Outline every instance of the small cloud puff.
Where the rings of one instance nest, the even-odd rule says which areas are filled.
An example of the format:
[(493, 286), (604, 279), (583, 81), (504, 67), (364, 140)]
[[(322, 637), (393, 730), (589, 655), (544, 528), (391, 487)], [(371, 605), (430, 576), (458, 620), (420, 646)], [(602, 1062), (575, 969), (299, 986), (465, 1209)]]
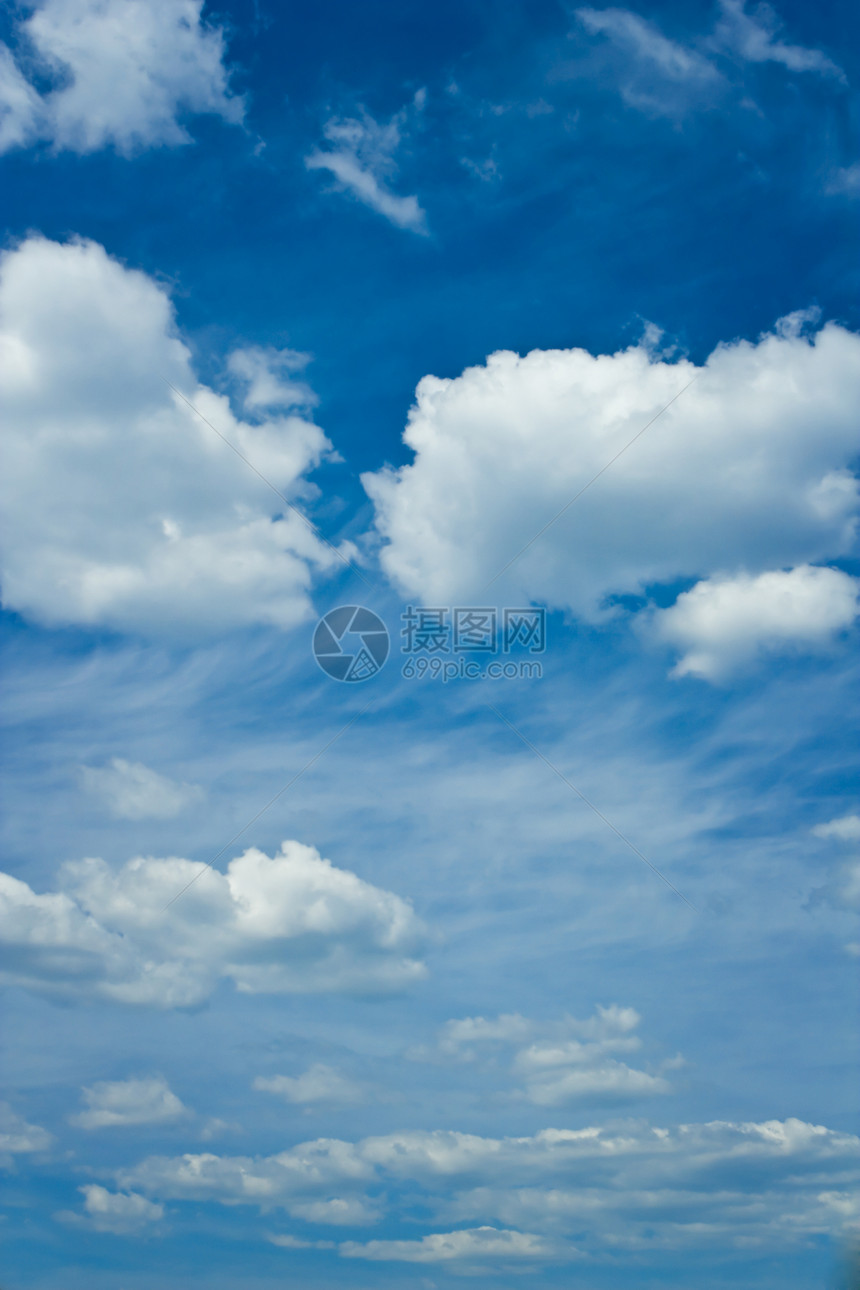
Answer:
[(361, 1086), (339, 1074), (336, 1070), (323, 1063), (316, 1063), (301, 1075), (294, 1077), (283, 1075), (256, 1078), (252, 1084), (255, 1090), (274, 1094), (293, 1104), (304, 1105), (315, 1103), (349, 1104), (364, 1101), (364, 1091)]
[(100, 1082), (81, 1091), (88, 1109), (70, 1117), (71, 1123), (86, 1130), (115, 1127), (162, 1124), (177, 1120), (187, 1115), (187, 1109), (161, 1076), (117, 1081)]
[(397, 167), (394, 158), (410, 115), (423, 109), (425, 98), (424, 91), (418, 91), (412, 102), (384, 124), (379, 123), (363, 109), (360, 117), (329, 119), (323, 131), (328, 147), (315, 150), (305, 158), (305, 166), (310, 170), (325, 170), (332, 174), (341, 189), (380, 214), (395, 226), (420, 234), (427, 234), (426, 217), (415, 196), (400, 196), (391, 191), (390, 180), (396, 173)]
[(441, 1031), (436, 1049), (413, 1048), (407, 1055), (414, 1060), (450, 1060), (474, 1062), (488, 1052), (512, 1049), (511, 1069), (523, 1086), (517, 1094), (536, 1105), (561, 1106), (584, 1100), (615, 1101), (671, 1092), (671, 1086), (661, 1074), (652, 1074), (630, 1067), (614, 1054), (634, 1052), (641, 1047), (642, 1040), (634, 1033), (641, 1021), (634, 1009), (613, 1005), (607, 1008), (599, 1007), (593, 1017), (582, 1021), (568, 1016), (556, 1023), (539, 1022), (514, 1014), (503, 1014), (496, 1018), (470, 1017), (449, 1021)]
[(685, 652), (673, 671), (674, 676), (697, 676), (713, 681), (722, 679), (759, 656), (793, 650), (814, 650), (828, 645), (836, 635), (851, 626), (857, 616), (860, 581), (839, 570), (805, 565), (789, 570), (768, 572), (758, 575), (717, 576), (697, 583), (692, 589), (680, 595), (674, 605), (655, 614), (656, 635)]
[(158, 1223), (164, 1218), (164, 1206), (133, 1192), (112, 1193), (102, 1186), (95, 1184), (89, 1184), (78, 1188), (84, 1197), (84, 1214), (63, 1210), (54, 1216), (59, 1221), (117, 1235), (136, 1235)]

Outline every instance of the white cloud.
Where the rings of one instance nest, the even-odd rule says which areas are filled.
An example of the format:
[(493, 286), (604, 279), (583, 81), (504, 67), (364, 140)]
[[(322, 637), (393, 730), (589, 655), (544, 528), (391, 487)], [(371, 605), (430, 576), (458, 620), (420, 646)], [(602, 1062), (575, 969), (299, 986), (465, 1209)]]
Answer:
[(664, 75), (679, 80), (713, 79), (716, 75), (715, 69), (701, 56), (664, 36), (654, 24), (627, 10), (615, 8), (601, 10), (585, 7), (576, 11), (577, 18), (589, 32), (605, 34), (632, 53), (655, 64)]
[(7, 114), (0, 128), (0, 147), (12, 148), (46, 138), (55, 148), (89, 153), (110, 145), (128, 155), (149, 147), (183, 145), (191, 140), (181, 120), (189, 114), (214, 114), (233, 124), (242, 121), (243, 101), (231, 95), (223, 61), (225, 41), (222, 30), (201, 21), (202, 0), (46, 0), (18, 27), (19, 60), (26, 69), (53, 76), (57, 86), (40, 96), (5, 47), (0, 68)]
[[(417, 1240), (375, 1240), (367, 1243), (345, 1242), (339, 1246), (342, 1257), (381, 1261), (399, 1261), (419, 1263), (476, 1262), (515, 1259), (544, 1259), (560, 1253), (558, 1246), (535, 1234), (483, 1226), (478, 1228), (431, 1234)], [(566, 1257), (570, 1256), (571, 1250), (565, 1250)]]
[(841, 69), (821, 51), (800, 46), (787, 44), (775, 38), (781, 24), (773, 9), (767, 4), (758, 4), (753, 15), (745, 11), (745, 0), (719, 0), (722, 13), (711, 43), (731, 51), (746, 61), (756, 63), (775, 62), (794, 72), (811, 72), (845, 81), (845, 76)]
[(791, 570), (767, 572), (759, 575), (718, 576), (698, 583), (690, 590), (680, 595), (674, 605), (655, 614), (657, 636), (683, 651), (683, 656), (672, 672), (676, 676), (693, 675), (716, 681), (758, 655), (783, 650), (820, 648), (853, 623), (859, 611), (860, 581), (838, 570), (804, 565)]
[(161, 1076), (119, 1081), (104, 1081), (83, 1089), (83, 1099), (88, 1109), (71, 1117), (71, 1122), (78, 1127), (88, 1130), (104, 1128), (168, 1123), (187, 1115), (187, 1109)]
[(309, 1104), (317, 1102), (348, 1104), (362, 1101), (364, 1096), (360, 1086), (344, 1077), (326, 1064), (316, 1063), (300, 1076), (296, 1077), (277, 1075), (270, 1077), (257, 1077), (253, 1083), (253, 1089), (268, 1092), (284, 1098), (288, 1102), (298, 1104)]
[(850, 814), (816, 826), (812, 830), (813, 835), (822, 838), (834, 838), (845, 841), (851, 841), (860, 840), (860, 815)]
[[(328, 1139), (303, 1143), (273, 1156), (253, 1158), (188, 1155), (176, 1158), (153, 1157), (119, 1174), (119, 1184), (165, 1199), (284, 1207), (297, 1216), (302, 1206), (354, 1198), (378, 1213), (382, 1203), (396, 1216), (399, 1196), (411, 1221), (415, 1190), (420, 1187), (429, 1222), (445, 1221), (526, 1229), (517, 1235), (539, 1234), (545, 1246), (577, 1225), (585, 1252), (620, 1248), (748, 1245), (780, 1249), (814, 1235), (839, 1235), (850, 1220), (843, 1205), (823, 1197), (843, 1195), (860, 1176), (860, 1138), (793, 1119), (755, 1123), (716, 1122), (661, 1128), (640, 1121), (579, 1129), (546, 1129), (532, 1136), (495, 1139), (447, 1131), (405, 1131), (352, 1143)], [(419, 1262), (451, 1233), (406, 1243)], [(458, 1257), (455, 1237), (449, 1257)], [(340, 1252), (355, 1254), (349, 1243)]]
[(614, 1006), (598, 1008), (594, 1016), (583, 1021), (567, 1016), (557, 1022), (540, 1022), (515, 1014), (503, 1014), (496, 1018), (470, 1017), (448, 1021), (441, 1031), (436, 1049), (414, 1048), (406, 1054), (413, 1060), (451, 1060), (475, 1062), (488, 1056), (494, 1061), (498, 1052), (509, 1049), (512, 1072), (524, 1085), (519, 1095), (539, 1106), (561, 1106), (581, 1100), (622, 1100), (671, 1092), (671, 1087), (664, 1077), (630, 1067), (612, 1054), (637, 1051), (643, 1043), (635, 1033), (641, 1019), (634, 1009)]
[(195, 381), (188, 350), (177, 335), (169, 297), (152, 279), (109, 258), (102, 247), (90, 242), (56, 243), (35, 236), (4, 256), (0, 265), (0, 352), (7, 356), (0, 388), (5, 405), (4, 470), (0, 487), (0, 522), (3, 532), (2, 582), (4, 605), (47, 624), (97, 624), (149, 634), (195, 634), (262, 622), (289, 628), (309, 616), (311, 571), (342, 567), (337, 555), (168, 387), (169, 381), (282, 493), (296, 501), (313, 492), (303, 476), (323, 459), (330, 446), (320, 428), (294, 414), (251, 424), (235, 419), (227, 400)]
[(655, 24), (630, 11), (618, 8), (598, 9), (587, 7), (576, 10), (576, 17), (588, 33), (605, 37), (616, 55), (618, 86), (623, 99), (633, 107), (650, 114), (678, 116), (697, 101), (707, 102), (724, 86), (724, 78), (711, 61), (693, 48), (667, 38)]
[(133, 1235), (161, 1221), (164, 1216), (164, 1206), (149, 1201), (137, 1193), (112, 1193), (100, 1185), (89, 1184), (78, 1188), (84, 1197), (84, 1215), (68, 1211), (59, 1212), (55, 1217), (62, 1221), (92, 1228), (97, 1231), (121, 1235)]
[(0, 153), (29, 142), (37, 132), (42, 106), (39, 95), (26, 79), (16, 64), (12, 51), (0, 41)]
[(240, 991), (251, 993), (383, 992), (402, 988), (425, 975), (424, 965), (413, 955), (421, 948), (423, 928), (407, 902), (322, 859), (312, 847), (287, 841), (272, 859), (253, 847), (229, 863), (225, 874), (185, 859), (136, 858), (116, 870), (97, 858), (63, 865), (57, 891), (38, 895), (19, 879), (0, 874), (0, 938), (6, 947), (1, 980), (64, 998), (94, 996), (163, 1008), (194, 1006), (206, 1000), (222, 977), (232, 980)]
[(27, 1122), (15, 1112), (7, 1102), (0, 1100), (0, 1166), (4, 1159), (17, 1154), (29, 1154), (47, 1149), (53, 1141), (51, 1134), (41, 1127)]
[[(788, 44), (776, 38), (781, 23), (766, 3), (757, 6), (754, 14), (746, 12), (744, 0), (721, 0), (720, 16), (712, 32), (681, 42), (668, 38), (654, 23), (627, 9), (583, 7), (574, 11), (580, 24), (589, 34), (604, 37), (607, 43), (603, 60), (597, 59), (592, 49), (592, 69), (608, 62), (620, 94), (629, 105), (645, 113), (678, 118), (691, 109), (713, 107), (716, 98), (729, 92), (739, 76), (730, 64), (777, 63), (791, 71), (815, 73), (845, 83), (843, 71), (821, 51)], [(741, 107), (754, 106), (749, 98), (741, 100)]]
[(279, 350), (272, 347), (249, 347), (233, 351), (228, 358), (228, 370), (247, 387), (242, 403), (246, 411), (254, 412), (260, 408), (314, 407), (319, 400), (307, 383), (293, 379), (294, 374), (303, 370), (310, 360), (310, 355), (288, 349)]
[(298, 1250), (311, 1249), (335, 1249), (335, 1243), (331, 1241), (310, 1241), (301, 1239), (290, 1234), (270, 1234), (267, 1238), (271, 1243), (281, 1248)]
[(568, 1105), (582, 1099), (625, 1100), (671, 1092), (671, 1086), (663, 1076), (654, 1076), (613, 1059), (576, 1066), (577, 1053), (568, 1053), (571, 1064), (535, 1073), (527, 1085), (526, 1094), (531, 1102), (537, 1105), (552, 1107)]
[[(362, 476), (375, 505), (383, 568), (404, 594), (431, 604), (542, 602), (599, 622), (612, 594), (641, 594), (650, 584), (744, 570), (750, 574), (838, 556), (854, 542), (858, 504), (857, 482), (847, 469), (856, 452), (856, 407), (860, 399), (860, 337), (832, 323), (807, 340), (798, 314), (755, 343), (741, 341), (719, 346), (703, 366), (662, 361), (644, 343), (613, 355), (593, 356), (584, 350), (500, 352), (454, 379), (422, 378), (403, 439), (416, 455), (412, 464)], [(608, 464), (663, 409), (662, 416), (616, 460)], [(544, 534), (540, 531), (585, 488), (581, 496)], [(666, 409), (695, 376), (694, 383)]]
[(336, 1197), (328, 1199), (289, 1203), (286, 1207), (292, 1217), (311, 1223), (339, 1226), (364, 1226), (377, 1222), (380, 1216), (379, 1205), (355, 1196), (346, 1198)]
[[(323, 133), (329, 147), (315, 150), (304, 159), (309, 170), (326, 170), (334, 176), (341, 188), (397, 226), (421, 234), (426, 233), (426, 217), (415, 196), (399, 196), (391, 191), (390, 182), (396, 175), (397, 168), (394, 156), (402, 140), (402, 133), (411, 112), (408, 106), (384, 124), (378, 123), (364, 110), (360, 118), (333, 118), (325, 125)], [(420, 110), (423, 105), (423, 94), (420, 90), (410, 108)]]
[(199, 786), (174, 781), (139, 763), (130, 763), (120, 758), (113, 758), (106, 767), (80, 767), (80, 775), (85, 790), (103, 799), (114, 816), (134, 820), (150, 818), (173, 818), (188, 806), (202, 800), (205, 794)]

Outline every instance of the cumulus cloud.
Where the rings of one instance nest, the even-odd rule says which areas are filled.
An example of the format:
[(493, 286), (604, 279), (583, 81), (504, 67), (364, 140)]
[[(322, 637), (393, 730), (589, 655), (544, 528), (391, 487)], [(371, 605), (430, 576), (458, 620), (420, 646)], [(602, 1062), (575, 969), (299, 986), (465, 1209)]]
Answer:
[[(224, 31), (201, 20), (203, 0), (45, 0), (17, 28), (18, 62), (7, 46), (0, 47), (0, 148), (22, 146), (43, 138), (57, 148), (86, 154), (111, 145), (124, 155), (160, 145), (176, 146), (191, 141), (182, 119), (191, 114), (214, 114), (233, 124), (242, 122), (243, 101), (231, 94), (224, 62)], [(41, 95), (30, 82), (37, 77), (54, 79), (54, 87)]]
[(4, 947), (0, 980), (62, 998), (97, 997), (162, 1008), (195, 1006), (205, 1001), (224, 977), (246, 993), (384, 992), (399, 989), (422, 977), (426, 970), (418, 958), (424, 930), (408, 902), (334, 866), (310, 846), (286, 841), (273, 859), (252, 847), (230, 862), (225, 874), (184, 859), (135, 858), (117, 869), (96, 858), (63, 865), (57, 890), (38, 895), (23, 880), (0, 874), (0, 941)]
[[(319, 1201), (358, 1199), (395, 1217), (401, 1212), (414, 1223), (414, 1195), (420, 1188), (428, 1220), (502, 1227), (527, 1241), (536, 1233), (545, 1252), (575, 1224), (585, 1253), (622, 1248), (748, 1245), (779, 1249), (814, 1235), (838, 1235), (852, 1219), (839, 1199), (860, 1175), (860, 1138), (793, 1119), (755, 1123), (716, 1122), (661, 1128), (640, 1121), (614, 1126), (543, 1130), (533, 1136), (496, 1139), (448, 1131), (409, 1131), (350, 1142), (326, 1139), (303, 1143), (275, 1155), (255, 1158), (206, 1155), (150, 1158), (118, 1175), (119, 1184), (162, 1199), (283, 1207), (299, 1216), (299, 1207)], [(372, 1243), (381, 1258), (416, 1255), (415, 1261), (431, 1261), (439, 1242), (453, 1241), (439, 1257), (468, 1258), (477, 1251), (452, 1233), (435, 1233), (427, 1239), (411, 1239), (400, 1254)], [(356, 1248), (345, 1242), (340, 1252), (353, 1258)]]
[[(414, 462), (362, 476), (374, 504), (382, 567), (403, 593), (428, 604), (508, 603), (544, 602), (596, 623), (613, 612), (613, 597), (642, 594), (651, 585), (714, 574), (758, 573), (834, 558), (852, 547), (858, 509), (857, 481), (848, 469), (856, 452), (856, 406), (860, 397), (860, 337), (832, 323), (807, 336), (808, 318), (794, 315), (756, 343), (740, 341), (718, 346), (702, 367), (660, 359), (648, 341), (615, 354), (594, 356), (583, 350), (500, 352), (454, 379), (422, 378), (404, 436)], [(630, 442), (656, 416), (654, 423), (635, 443)]]
[(88, 1227), (99, 1232), (107, 1232), (118, 1235), (134, 1235), (161, 1221), (164, 1216), (164, 1207), (136, 1193), (112, 1193), (102, 1186), (95, 1184), (89, 1184), (78, 1188), (84, 1197), (84, 1215), (69, 1210), (58, 1213), (55, 1217), (60, 1221)]
[(678, 597), (674, 605), (654, 615), (658, 636), (684, 652), (672, 673), (677, 676), (692, 675), (716, 681), (758, 655), (788, 649), (819, 649), (852, 624), (857, 616), (860, 581), (838, 570), (804, 565), (787, 571), (773, 571), (754, 576), (744, 574), (706, 579)]
[(812, 830), (814, 836), (827, 839), (833, 838), (843, 841), (853, 841), (860, 840), (860, 815), (850, 814), (816, 826)]
[(536, 1043), (517, 1055), (516, 1067), (526, 1078), (525, 1095), (535, 1105), (560, 1106), (584, 1099), (622, 1100), (671, 1092), (671, 1086), (664, 1077), (633, 1068), (621, 1061), (606, 1055), (604, 1046), (583, 1044), (571, 1041), (562, 1044)]
[(315, 150), (304, 159), (308, 170), (324, 170), (333, 175), (340, 189), (376, 211), (396, 226), (421, 234), (426, 233), (426, 216), (415, 196), (399, 196), (392, 191), (390, 185), (397, 172), (395, 154), (402, 142), (403, 132), (412, 111), (421, 109), (424, 101), (424, 91), (418, 91), (411, 106), (402, 110), (384, 124), (379, 123), (364, 110), (358, 118), (333, 118), (326, 123), (323, 132), (328, 147)]
[(283, 1075), (255, 1078), (253, 1085), (254, 1090), (272, 1093), (291, 1103), (305, 1105), (318, 1102), (348, 1104), (362, 1101), (364, 1096), (362, 1088), (324, 1063), (316, 1063), (301, 1075), (294, 1077)]
[[(324, 458), (330, 446), (319, 427), (296, 415), (277, 416), (254, 424), (235, 419), (227, 399), (195, 381), (188, 350), (177, 335), (169, 297), (149, 276), (122, 266), (94, 242), (57, 243), (33, 236), (0, 260), (0, 351), (5, 359), (0, 389), (4, 403), (4, 469), (0, 490), (3, 551), (1, 570), (4, 606), (47, 624), (96, 624), (148, 634), (192, 634), (262, 623), (291, 627), (311, 614), (308, 592), (313, 572), (343, 567), (340, 559), (271, 488), (293, 501), (314, 493), (304, 476)], [(270, 483), (270, 489), (169, 386), (174, 386)]]
[(120, 1081), (104, 1081), (83, 1089), (82, 1094), (88, 1109), (71, 1117), (71, 1122), (78, 1127), (88, 1130), (112, 1127), (161, 1124), (177, 1120), (188, 1114), (187, 1109), (161, 1076)]
[(8, 1164), (9, 1158), (17, 1154), (29, 1154), (47, 1149), (53, 1141), (51, 1134), (41, 1127), (29, 1123), (19, 1116), (7, 1102), (0, 1102), (0, 1165)]
[(151, 818), (173, 818), (188, 806), (202, 800), (205, 794), (199, 786), (174, 781), (139, 763), (132, 763), (120, 758), (113, 758), (106, 767), (80, 767), (81, 782), (86, 791), (101, 798), (115, 817), (136, 820)]
[(714, 46), (725, 48), (744, 60), (753, 63), (775, 62), (794, 72), (809, 72), (845, 81), (844, 71), (821, 51), (787, 43), (776, 38), (781, 24), (773, 9), (767, 4), (758, 4), (753, 13), (747, 12), (745, 0), (720, 0), (721, 15), (711, 42)]
[[(419, 1263), (477, 1262), (516, 1259), (544, 1259), (560, 1252), (558, 1246), (535, 1234), (483, 1226), (478, 1228), (432, 1234), (417, 1240), (375, 1240), (367, 1243), (343, 1242), (339, 1247), (342, 1257), (364, 1259), (374, 1261), (397, 1261)], [(565, 1250), (566, 1258), (573, 1251)]]
[(416, 1060), (496, 1061), (500, 1054), (510, 1061), (512, 1073), (523, 1085), (518, 1094), (537, 1105), (560, 1106), (583, 1100), (625, 1100), (672, 1091), (665, 1077), (630, 1067), (615, 1054), (638, 1051), (643, 1041), (635, 1034), (641, 1019), (634, 1009), (614, 1006), (598, 1008), (594, 1016), (583, 1021), (567, 1016), (557, 1022), (540, 1022), (514, 1014), (503, 1014), (496, 1018), (470, 1017), (449, 1021), (442, 1029), (435, 1049), (415, 1048), (406, 1055)]

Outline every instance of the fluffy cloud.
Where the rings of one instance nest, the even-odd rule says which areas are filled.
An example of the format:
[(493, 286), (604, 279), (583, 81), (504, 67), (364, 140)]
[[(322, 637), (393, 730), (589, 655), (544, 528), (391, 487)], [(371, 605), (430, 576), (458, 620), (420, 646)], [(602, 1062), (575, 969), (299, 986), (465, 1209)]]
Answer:
[[(0, 149), (23, 145), (43, 137), (56, 147), (86, 154), (110, 145), (126, 155), (157, 145), (179, 145), (191, 140), (181, 121), (185, 115), (209, 113), (238, 124), (243, 117), (242, 99), (231, 96), (224, 64), (224, 32), (201, 21), (203, 0), (46, 0), (18, 27), (19, 66), (8, 47), (0, 45)], [(39, 95), (20, 68), (35, 75), (52, 77), (57, 87)]]
[(0, 1166), (7, 1159), (16, 1154), (29, 1154), (47, 1149), (53, 1140), (50, 1134), (39, 1126), (29, 1124), (15, 1112), (7, 1102), (0, 1102)]
[(272, 347), (250, 347), (236, 350), (228, 357), (228, 370), (247, 387), (242, 403), (247, 412), (255, 412), (260, 408), (272, 408), (314, 407), (319, 400), (306, 382), (293, 379), (295, 374), (304, 370), (310, 360), (310, 355), (287, 349), (279, 350)]
[(678, 598), (674, 605), (655, 615), (658, 636), (685, 652), (673, 672), (677, 676), (694, 675), (712, 680), (719, 679), (758, 654), (785, 649), (812, 649), (827, 644), (836, 634), (850, 626), (857, 616), (860, 581), (838, 570), (804, 565), (788, 571), (775, 571), (753, 576), (716, 577), (700, 582)]
[[(260, 622), (289, 628), (310, 614), (308, 591), (313, 571), (341, 567), (341, 560), (271, 488), (293, 500), (314, 492), (302, 476), (320, 462), (330, 447), (321, 429), (293, 414), (252, 424), (235, 419), (227, 400), (195, 381), (187, 348), (177, 336), (170, 301), (155, 281), (112, 260), (99, 245), (88, 242), (59, 244), (35, 236), (4, 256), (0, 265), (0, 351), (5, 359), (0, 390), (4, 403), (4, 469), (0, 491), (0, 521), (3, 533), (2, 580), (4, 605), (45, 623), (99, 624), (146, 633), (198, 633)], [(175, 387), (273, 486), (269, 487), (169, 386)]]
[(0, 43), (0, 153), (29, 142), (36, 133), (42, 110), (42, 102), (36, 90), (31, 86), (18, 67), (11, 51), (5, 44)]
[[(848, 469), (856, 451), (855, 408), (860, 397), (860, 337), (832, 323), (807, 338), (802, 315), (794, 315), (756, 343), (741, 341), (719, 346), (700, 369), (687, 361), (668, 363), (644, 343), (616, 354), (594, 356), (582, 350), (499, 353), (454, 379), (423, 378), (403, 438), (416, 455), (412, 464), (362, 477), (375, 506), (383, 567), (402, 592), (428, 604), (545, 602), (596, 622), (610, 612), (613, 595), (641, 594), (649, 585), (744, 570), (750, 574), (838, 556), (853, 543), (858, 505), (857, 482)], [(625, 451), (625, 447), (655, 417), (654, 424)]]
[(422, 109), (425, 93), (419, 90), (410, 108), (405, 108), (384, 125), (377, 122), (364, 110), (360, 118), (330, 119), (323, 131), (328, 147), (315, 150), (304, 159), (309, 170), (325, 170), (334, 176), (340, 188), (382, 215), (394, 225), (418, 233), (426, 233), (426, 217), (415, 196), (399, 196), (391, 191), (390, 183), (397, 170), (395, 154), (401, 142), (404, 127), (412, 109)]
[(422, 927), (407, 902), (334, 866), (311, 847), (287, 841), (272, 859), (253, 847), (229, 863), (225, 874), (184, 859), (136, 858), (117, 870), (97, 858), (67, 864), (60, 870), (59, 890), (39, 895), (19, 879), (0, 874), (0, 937), (4, 952), (0, 980), (65, 998), (93, 996), (163, 1008), (194, 1006), (206, 1000), (222, 977), (249, 993), (381, 992), (401, 988), (421, 977), (426, 970), (415, 956), (422, 942)]
[(202, 800), (204, 791), (198, 786), (177, 782), (159, 774), (141, 763), (132, 763), (114, 757), (106, 767), (81, 767), (81, 779), (85, 790), (103, 799), (111, 813), (116, 817), (137, 820), (149, 818), (173, 818), (189, 805)]
[(634, 1033), (641, 1021), (633, 1008), (599, 1007), (593, 1017), (581, 1021), (568, 1016), (557, 1022), (539, 1022), (514, 1014), (503, 1014), (496, 1018), (470, 1017), (449, 1021), (442, 1030), (435, 1049), (414, 1048), (406, 1055), (415, 1060), (496, 1061), (501, 1054), (510, 1062), (513, 1075), (524, 1085), (518, 1094), (537, 1105), (560, 1106), (582, 1100), (625, 1100), (672, 1091), (664, 1077), (632, 1068), (615, 1055), (637, 1051), (643, 1041)]
[(73, 1124), (87, 1130), (104, 1128), (159, 1124), (174, 1121), (186, 1115), (188, 1111), (161, 1076), (121, 1081), (105, 1081), (81, 1090), (88, 1109), (70, 1118)]
[(316, 1063), (299, 1077), (280, 1075), (269, 1077), (257, 1077), (253, 1084), (254, 1090), (272, 1093), (293, 1104), (308, 1104), (320, 1102), (345, 1104), (363, 1101), (363, 1091), (358, 1085), (342, 1076), (332, 1068), (322, 1063)]
[(843, 841), (855, 841), (860, 840), (860, 815), (852, 814), (834, 819), (826, 823), (815, 826), (812, 831), (815, 836), (826, 839), (833, 838)]
[[(165, 1199), (282, 1206), (299, 1218), (302, 1204), (354, 1198), (397, 1215), (401, 1195), (405, 1216), (413, 1224), (416, 1189), (420, 1189), (429, 1222), (450, 1221), (516, 1229), (494, 1253), (513, 1253), (519, 1236), (523, 1253), (550, 1255), (555, 1241), (575, 1225), (586, 1253), (628, 1248), (741, 1245), (774, 1248), (822, 1234), (837, 1235), (855, 1220), (848, 1191), (860, 1176), (860, 1138), (793, 1119), (755, 1123), (718, 1122), (662, 1128), (640, 1122), (582, 1129), (546, 1129), (531, 1137), (494, 1139), (447, 1131), (397, 1133), (351, 1143), (328, 1139), (304, 1143), (272, 1156), (255, 1158), (189, 1154), (178, 1158), (152, 1157), (118, 1175), (120, 1184)], [(467, 1236), (437, 1233), (424, 1239), (340, 1246), (343, 1255), (428, 1261), (472, 1258), (478, 1251)]]
[(78, 1188), (84, 1197), (84, 1215), (68, 1211), (59, 1212), (55, 1217), (61, 1221), (89, 1227), (97, 1231), (121, 1235), (132, 1235), (152, 1226), (164, 1217), (164, 1206), (149, 1201), (144, 1197), (135, 1193), (112, 1193), (100, 1185), (90, 1184)]
[(367, 1243), (345, 1242), (339, 1246), (341, 1256), (376, 1261), (398, 1261), (418, 1263), (479, 1263), (486, 1260), (543, 1259), (559, 1252), (558, 1248), (543, 1238), (531, 1233), (497, 1229), (487, 1226), (476, 1228), (429, 1235), (417, 1240), (375, 1240)]
[(571, 1041), (561, 1044), (539, 1043), (531, 1046), (517, 1056), (516, 1068), (526, 1077), (526, 1095), (533, 1104), (553, 1107), (572, 1103), (581, 1099), (622, 1100), (671, 1092), (671, 1087), (665, 1078), (632, 1068), (622, 1061), (606, 1056), (599, 1045), (586, 1045)]

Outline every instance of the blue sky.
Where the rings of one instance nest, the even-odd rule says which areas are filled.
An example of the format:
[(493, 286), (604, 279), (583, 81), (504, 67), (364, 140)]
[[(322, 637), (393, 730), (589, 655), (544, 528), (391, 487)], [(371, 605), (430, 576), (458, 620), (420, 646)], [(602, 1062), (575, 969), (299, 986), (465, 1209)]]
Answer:
[[(858, 558), (857, 19), (851, 6), (463, 4), (203, 8), (190, 0), (52, 0), (6, 14), (0, 68), (0, 143), (6, 216), (0, 287), (5, 479), (1, 485), (5, 810), (0, 906), (4, 1095), (1, 1111), (3, 1290), (458, 1286), (837, 1287), (860, 1222), (856, 1104), (860, 803), (856, 775)], [(444, 632), (436, 659), (468, 661), (471, 675), (443, 681), (400, 635), (408, 605), (453, 615), (457, 607), (545, 613), (546, 651), (457, 652)], [(381, 671), (358, 684), (331, 680), (312, 656), (317, 620), (340, 605), (366, 605), (386, 622), (392, 649)]]

